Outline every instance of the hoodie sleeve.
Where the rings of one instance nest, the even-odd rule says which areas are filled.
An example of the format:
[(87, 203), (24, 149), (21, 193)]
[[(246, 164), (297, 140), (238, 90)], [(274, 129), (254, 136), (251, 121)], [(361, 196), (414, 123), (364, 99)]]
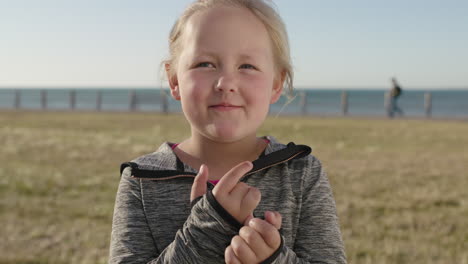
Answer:
[(283, 244), (276, 253), (274, 259), (270, 259), (263, 263), (272, 263), (276, 264), (285, 263), (309, 263), (346, 264), (346, 257), (339, 227), (338, 218), (336, 212), (336, 207), (331, 188), (326, 174), (322, 169), (320, 162), (312, 156), (309, 156), (309, 166), (304, 168), (302, 208), (294, 248), (289, 248)]
[(206, 194), (194, 204), (190, 214), (181, 229), (177, 231), (173, 242), (163, 249), (159, 249), (155, 243), (147, 221), (142, 202), (140, 180), (131, 179), (131, 168), (126, 168), (123, 172), (117, 193), (112, 228), (109, 263), (224, 263), (224, 250), (229, 245), (231, 238), (238, 233), (240, 225), (224, 214), (223, 210), (210, 193)]

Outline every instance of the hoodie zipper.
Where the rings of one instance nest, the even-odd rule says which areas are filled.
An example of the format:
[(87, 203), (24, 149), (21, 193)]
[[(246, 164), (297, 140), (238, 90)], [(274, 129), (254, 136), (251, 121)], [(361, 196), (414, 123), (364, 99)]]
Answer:
[(246, 176), (250, 175), (263, 170), (278, 165), (282, 163), (288, 162), (289, 160), (293, 159), (297, 156), (305, 152), (306, 151), (301, 151), (295, 154), (290, 157), (283, 160), (275, 163), (268, 166), (263, 167), (258, 169), (254, 171), (251, 171), (245, 174), (241, 179), (242, 179)]
[[(303, 151), (298, 152), (287, 158), (270, 165), (263, 167), (253, 171), (251, 171), (245, 174), (241, 179), (242, 180), (247, 176), (272, 167), (288, 161), (305, 152), (307, 152), (303, 150)], [(144, 177), (139, 177), (132, 175), (131, 177), (135, 179), (148, 180), (167, 180), (179, 178), (193, 178), (197, 177), (195, 175), (187, 174), (179, 174), (179, 175), (157, 178)], [(208, 182), (208, 184), (212, 185), (214, 188), (214, 184)]]

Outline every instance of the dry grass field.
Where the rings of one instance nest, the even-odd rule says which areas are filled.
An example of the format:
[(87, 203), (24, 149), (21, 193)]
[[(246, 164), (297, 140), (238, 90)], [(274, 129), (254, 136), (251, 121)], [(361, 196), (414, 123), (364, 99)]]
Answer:
[[(268, 119), (259, 134), (273, 135), (283, 142), (291, 141), (312, 146), (313, 152), (323, 163), (329, 175), (335, 196), (349, 263), (468, 264), (468, 122), (433, 120), (389, 120), (350, 118), (318, 118), (280, 117)], [(150, 113), (78, 113), (56, 112), (5, 112), (0, 112), (0, 263), (106, 263), (107, 259), (114, 199), (119, 179), (119, 164), (139, 155), (153, 151), (164, 141), (179, 141), (189, 134), (188, 126), (181, 115), (162, 115)]]

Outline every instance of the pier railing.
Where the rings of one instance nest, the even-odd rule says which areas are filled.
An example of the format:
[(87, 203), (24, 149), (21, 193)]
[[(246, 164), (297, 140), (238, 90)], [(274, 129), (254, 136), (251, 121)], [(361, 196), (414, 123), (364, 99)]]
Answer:
[[(13, 109), (20, 110), (24, 109), (39, 110), (62, 110), (77, 111), (81, 110), (96, 111), (106, 111), (110, 110), (125, 111), (152, 111), (166, 113), (180, 111), (180, 106), (176, 107), (168, 101), (171, 100), (167, 90), (161, 89), (148, 89), (147, 91), (137, 90), (114, 90), (110, 91), (105, 89), (88, 90), (84, 89), (70, 89), (64, 90), (28, 89), (30, 90), (18, 89), (14, 90), (10, 89), (8, 93), (0, 91), (0, 108)], [(305, 91), (299, 91), (296, 98), (293, 103), (295, 110), (287, 113), (303, 115), (311, 115), (317, 104), (311, 101), (315, 98)], [(354, 114), (353, 109), (358, 103), (349, 99), (349, 91), (342, 91), (340, 95), (335, 95), (342, 98), (336, 98), (340, 105), (336, 105), (335, 115), (349, 116)], [(394, 116), (394, 102), (387, 91), (383, 96), (384, 100), (381, 104), (381, 109), (383, 114), (390, 118)], [(422, 103), (424, 116), (428, 118), (432, 117), (432, 93), (426, 92)]]
[[(168, 97), (165, 91), (159, 90), (146, 91), (138, 93), (134, 90), (123, 90), (118, 92), (105, 90), (57, 90), (24, 90), (18, 89), (9, 94), (3, 93), (4, 98), (8, 96), (12, 99), (13, 105), (7, 103), (8, 99), (0, 98), (0, 108), (14, 109), (19, 110), (66, 110), (75, 111), (79, 110), (100, 111), (108, 110), (129, 111), (138, 111), (143, 110), (169, 113)], [(0, 89), (0, 96), (2, 94)]]
[[(395, 102), (391, 97), (389, 92), (385, 92), (383, 105), (387, 117), (391, 118), (395, 116), (394, 106)], [(345, 116), (349, 115), (349, 111), (350, 105), (348, 93), (347, 91), (341, 91), (341, 116)], [(431, 118), (432, 114), (432, 95), (429, 91), (424, 94), (424, 113), (426, 118)], [(300, 107), (302, 115), (307, 115), (309, 106), (307, 94), (306, 92), (300, 92)]]

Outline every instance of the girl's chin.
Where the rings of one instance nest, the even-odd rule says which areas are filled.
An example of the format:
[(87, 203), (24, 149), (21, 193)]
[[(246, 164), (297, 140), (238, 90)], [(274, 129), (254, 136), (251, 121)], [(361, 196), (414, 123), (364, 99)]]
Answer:
[(249, 136), (249, 134), (244, 132), (239, 129), (239, 127), (228, 126), (216, 127), (212, 126), (214, 127), (209, 127), (206, 131), (208, 137), (214, 140), (221, 142), (227, 143), (237, 141), (248, 136)]

